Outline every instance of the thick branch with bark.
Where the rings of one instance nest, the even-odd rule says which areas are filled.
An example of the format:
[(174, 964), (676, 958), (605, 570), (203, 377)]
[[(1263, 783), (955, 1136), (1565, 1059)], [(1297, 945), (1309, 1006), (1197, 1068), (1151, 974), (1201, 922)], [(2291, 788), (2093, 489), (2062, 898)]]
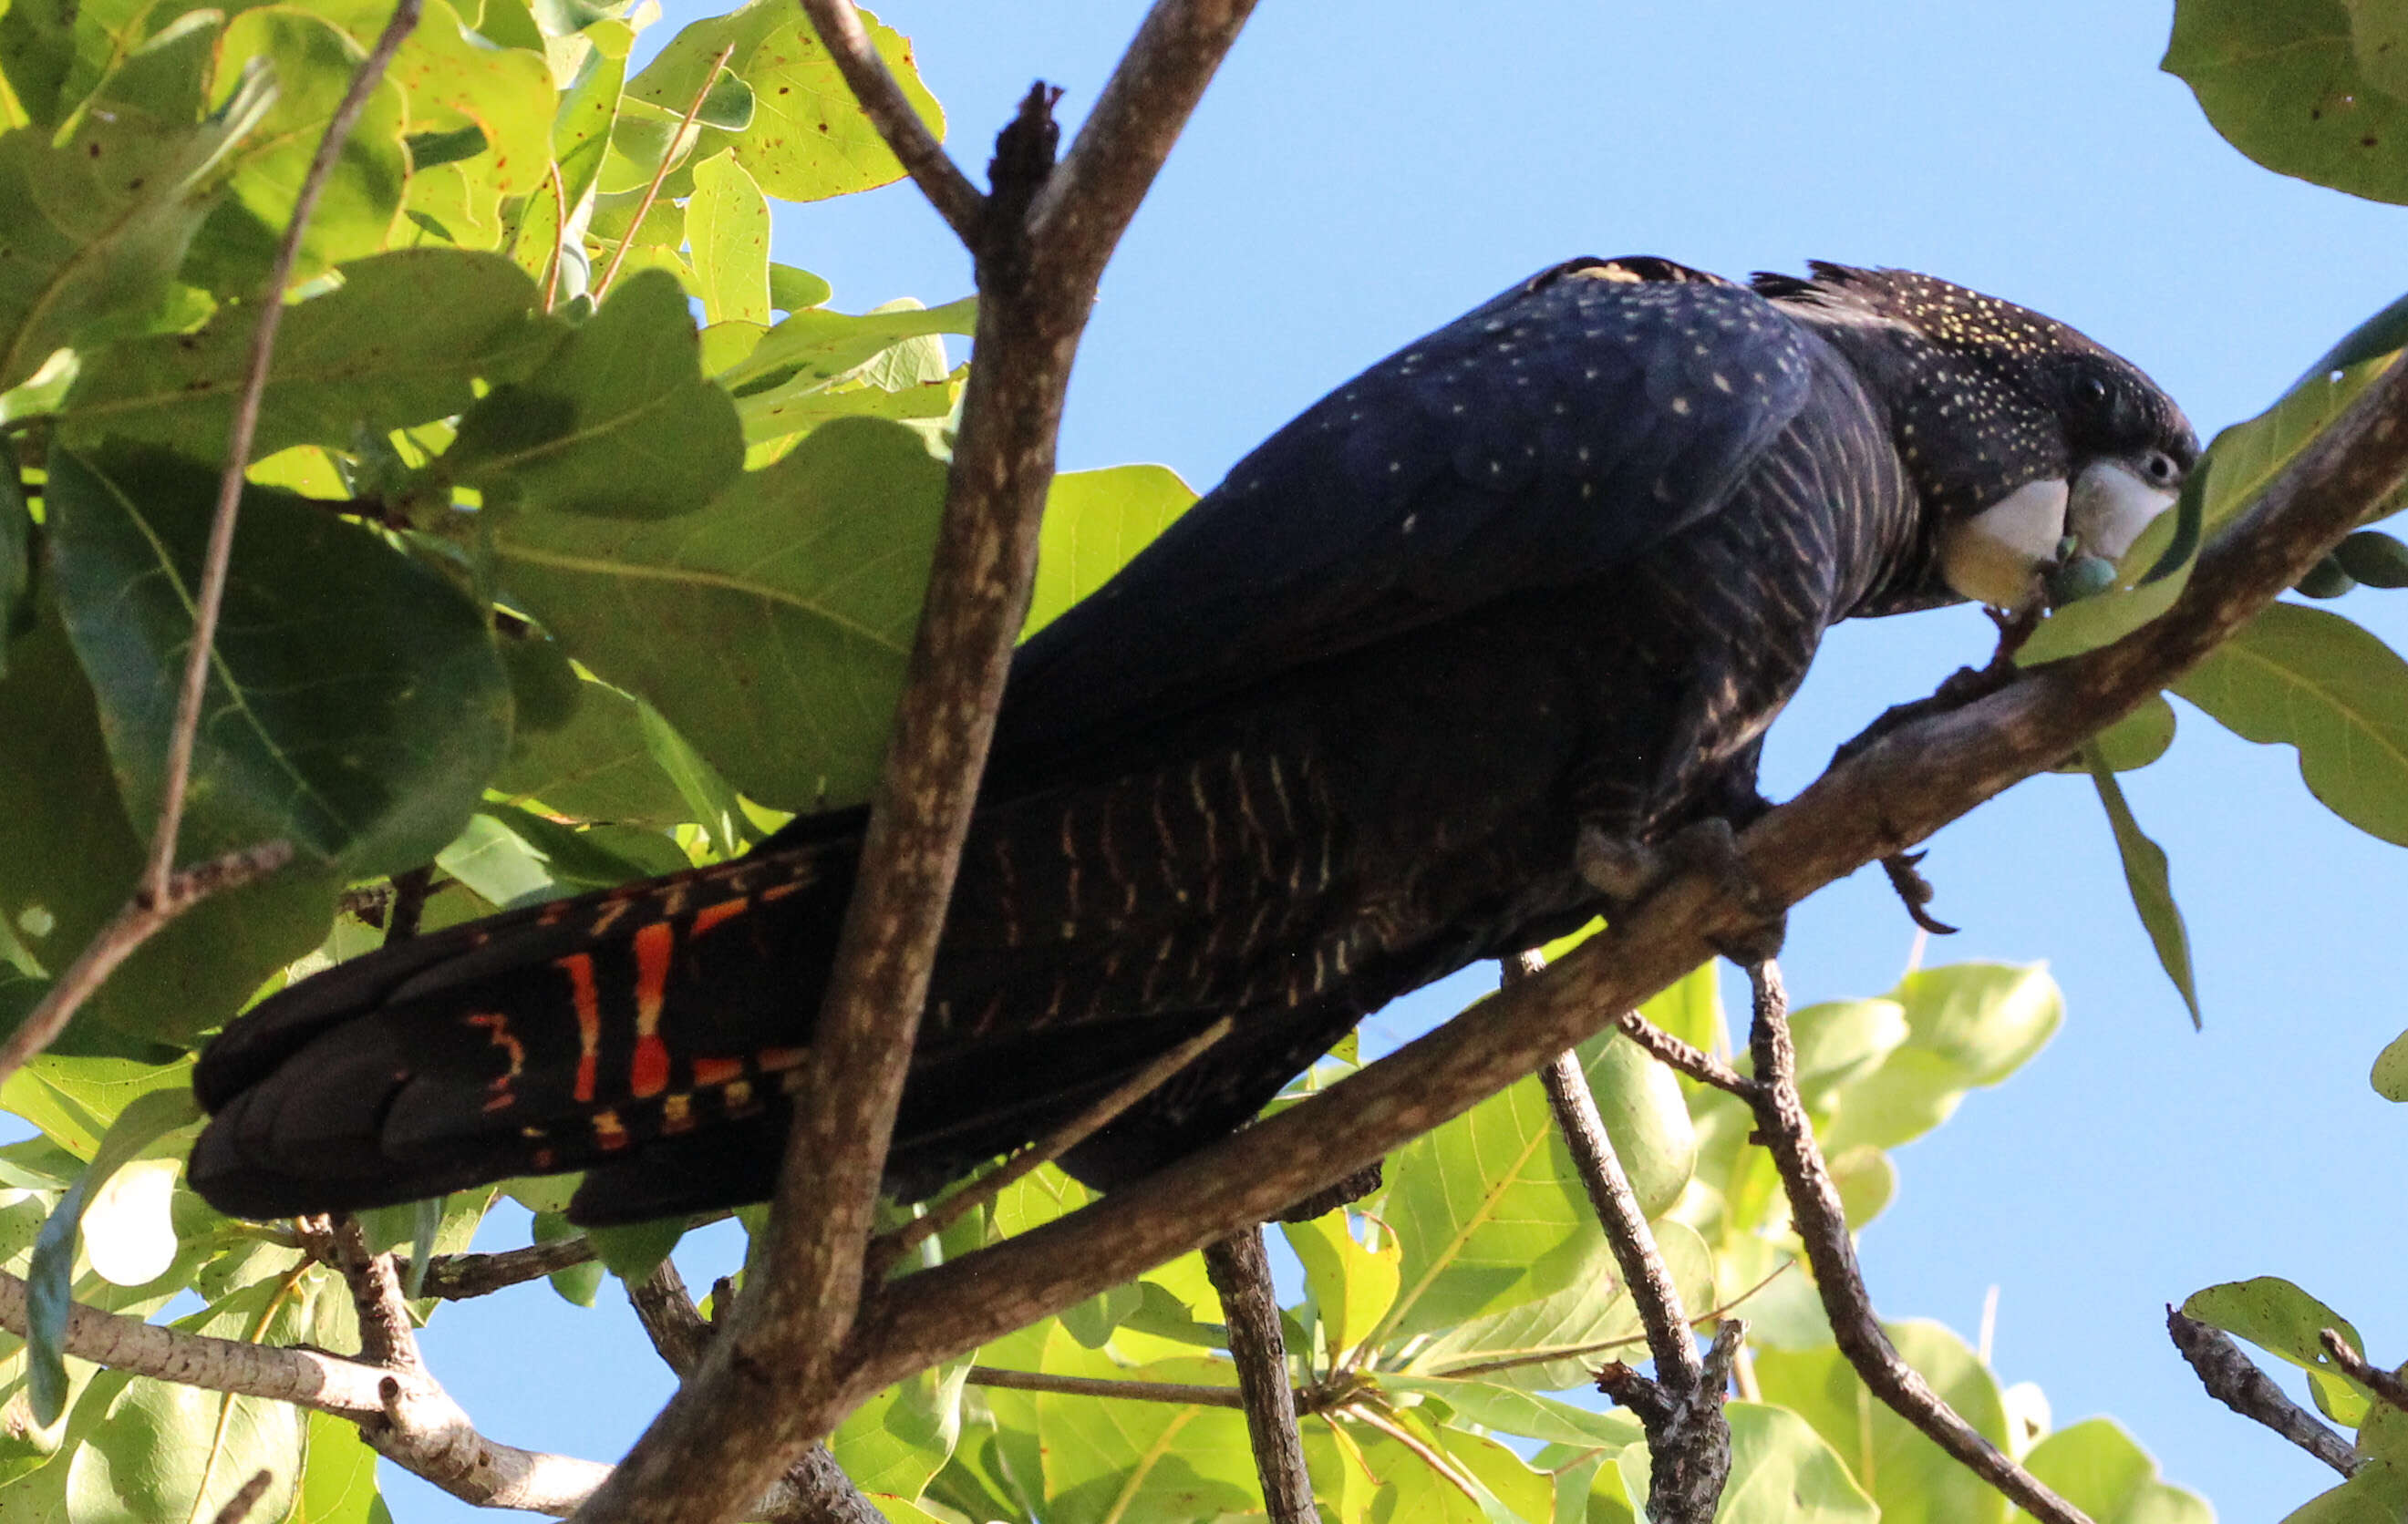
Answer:
[(2363, 1463), (2349, 1441), (2296, 1403), (2221, 1330), (2189, 1317), (2172, 1305), (2167, 1307), (2169, 1334), (2209, 1394), (2240, 1415), (2259, 1423), (2347, 1477)]
[[(726, 1518), (871, 1390), (856, 1333), (867, 1241), (882, 1162), (1014, 639), (1025, 617), (1069, 367), (1107, 258), (1249, 10), (1253, 0), (1161, 0), (1147, 19), (1064, 164), (1053, 168), (1052, 93), (1039, 85), (998, 141), (994, 181), (974, 244), (981, 298), (972, 367), (928, 589), (829, 984), (820, 1010), (754, 1288), (696, 1371), (586, 1511), (593, 1519), (697, 1524)], [(907, 166), (928, 157), (873, 84), (866, 109)]]
[(1758, 1137), (1774, 1161), (1815, 1278), (1817, 1291), (1839, 1346), (1871, 1392), (1955, 1459), (2046, 1524), (2091, 1524), (2086, 1516), (2038, 1480), (1968, 1423), (1900, 1357), (1882, 1328), (1870, 1301), (1838, 1189), (1829, 1174), (1797, 1087), (1795, 1050), (1788, 1029), (1786, 1001), (1777, 967), (1768, 960), (1749, 969), (1756, 998), (1750, 1048), (1761, 1094), (1756, 1108)]
[(1289, 1379), (1278, 1303), (1259, 1228), (1205, 1246), (1203, 1257), (1208, 1275), (1225, 1310), (1231, 1355), (1236, 1365), (1251, 1444), (1270, 1524), (1320, 1524), (1297, 1424), (1297, 1407)]
[[(1762, 911), (1734, 903), (1716, 875), (1685, 873), (1541, 976), (1504, 992), (1325, 1091), (1155, 1174), (1141, 1189), (1122, 1191), (1016, 1238), (896, 1283), (863, 1321), (857, 1384), (865, 1393), (1078, 1302), (1264, 1217), (1448, 1119), (1584, 1039), (1712, 956), (1711, 938), (1744, 930)], [(2377, 379), (2199, 559), (2184, 593), (2164, 616), (2109, 647), (2020, 675), (1995, 694), (1903, 725), (1861, 748), (1740, 837), (1744, 864), (1765, 900), (1789, 904), (1856, 868), (1909, 847), (2018, 780), (2047, 768), (2191, 666), (2300, 576), (2408, 477), (2408, 366)]]

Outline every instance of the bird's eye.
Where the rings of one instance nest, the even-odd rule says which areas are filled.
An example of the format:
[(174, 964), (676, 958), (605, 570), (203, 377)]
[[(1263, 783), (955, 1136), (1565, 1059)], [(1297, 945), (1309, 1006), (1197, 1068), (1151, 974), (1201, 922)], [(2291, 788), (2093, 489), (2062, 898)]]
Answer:
[(2143, 473), (2152, 483), (2163, 487), (2173, 487), (2178, 483), (2181, 476), (2180, 468), (2169, 454), (2163, 451), (2152, 450), (2143, 462)]
[(2086, 406), (2094, 408), (2103, 408), (2109, 401), (2110, 392), (2107, 383), (2098, 376), (2086, 376), (2077, 383), (2076, 392), (2078, 400)]

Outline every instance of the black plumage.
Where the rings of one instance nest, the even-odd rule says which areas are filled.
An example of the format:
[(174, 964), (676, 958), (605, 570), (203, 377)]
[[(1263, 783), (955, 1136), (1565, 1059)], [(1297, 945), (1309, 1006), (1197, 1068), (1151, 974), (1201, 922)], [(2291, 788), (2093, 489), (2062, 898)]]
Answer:
[[(1268, 439), (1108, 586), (1030, 641), (1015, 662), (888, 1163), (889, 1185), (913, 1196), (1032, 1139), (1225, 1014), (1231, 1033), (1069, 1157), (1073, 1171), (1109, 1189), (1237, 1126), (1367, 1012), (1462, 965), (1564, 933), (1611, 904), (1581, 870), (1582, 834), (1643, 850), (1710, 817), (1743, 825), (1765, 807), (1754, 777), (1761, 741), (1833, 621), (1974, 597), (2026, 602), (2068, 532), (2114, 556), (2197, 455), (2181, 412), (2136, 368), (2051, 320), (1919, 275), (1828, 267), (1742, 287), (1658, 259), (1559, 264), (1373, 366)], [(261, 1217), (407, 1200), (514, 1174), (587, 1168), (573, 1216), (606, 1222), (759, 1199), (770, 1189), (788, 1104), (781, 1082), (807, 1047), (858, 846), (858, 814), (802, 819), (742, 862), (452, 928), (345, 964), (266, 1001), (211, 1044), (194, 1083), (214, 1118), (193, 1154), (194, 1183), (224, 1210)]]

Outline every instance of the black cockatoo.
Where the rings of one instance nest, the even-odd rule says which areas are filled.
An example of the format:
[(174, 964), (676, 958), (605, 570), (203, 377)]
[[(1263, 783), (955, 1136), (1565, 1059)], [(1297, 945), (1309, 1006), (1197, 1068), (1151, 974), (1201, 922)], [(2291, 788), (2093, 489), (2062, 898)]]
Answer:
[[(1225, 1015), (1229, 1033), (1067, 1158), (1071, 1172), (1109, 1189), (1237, 1127), (1368, 1012), (1452, 970), (1567, 933), (1612, 901), (1582, 865), (1584, 839), (1646, 852), (1702, 819), (1752, 820), (1760, 744), (1833, 621), (1967, 600), (2028, 607), (2068, 540), (2112, 559), (2173, 498), (2199, 449), (2184, 415), (2140, 370), (2057, 321), (1920, 274), (1829, 266), (1740, 285), (1653, 257), (1560, 263), (1372, 366), (1273, 435), (1110, 583), (1026, 644), (1014, 662), (886, 1170), (891, 1189), (914, 1197), (1049, 1131)], [(194, 1185), (224, 1211), (255, 1218), (400, 1202), (524, 1173), (587, 1170), (571, 1216), (605, 1223), (759, 1200), (770, 1193), (790, 1104), (781, 1081), (808, 1047), (860, 840), (859, 812), (801, 819), (738, 862), (488, 919), (399, 944), (298, 983), (232, 1023), (201, 1058), (194, 1087), (213, 1118), (192, 1156)]]

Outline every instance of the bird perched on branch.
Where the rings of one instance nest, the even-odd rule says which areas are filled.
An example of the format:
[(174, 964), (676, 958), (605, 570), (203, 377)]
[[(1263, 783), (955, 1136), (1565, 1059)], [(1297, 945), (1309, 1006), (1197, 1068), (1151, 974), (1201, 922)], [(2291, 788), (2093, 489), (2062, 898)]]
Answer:
[[(1653, 863), (1700, 821), (1742, 827), (1768, 807), (1755, 784), (1760, 745), (1832, 622), (1968, 600), (2027, 610), (2069, 551), (2115, 558), (2173, 497), (2199, 449), (2183, 414), (2140, 370), (2059, 322), (1923, 275), (1827, 265), (1743, 286), (1651, 257), (1557, 264), (1369, 368), (1272, 436), (1111, 581), (1018, 652), (886, 1163), (889, 1188), (913, 1197), (1042, 1135), (1226, 1016), (1228, 1033), (1066, 1158), (1071, 1172), (1110, 1189), (1240, 1125), (1368, 1012), (1468, 962), (1534, 946), (1647, 892)], [(405, 942), (299, 983), (235, 1021), (201, 1059), (194, 1086), (213, 1118), (192, 1156), (192, 1180), (222, 1210), (260, 1218), (408, 1201), (514, 1175), (585, 1169), (573, 1218), (622, 1221), (766, 1198), (852, 880), (863, 820), (856, 812), (800, 819), (738, 862), (493, 918)]]

